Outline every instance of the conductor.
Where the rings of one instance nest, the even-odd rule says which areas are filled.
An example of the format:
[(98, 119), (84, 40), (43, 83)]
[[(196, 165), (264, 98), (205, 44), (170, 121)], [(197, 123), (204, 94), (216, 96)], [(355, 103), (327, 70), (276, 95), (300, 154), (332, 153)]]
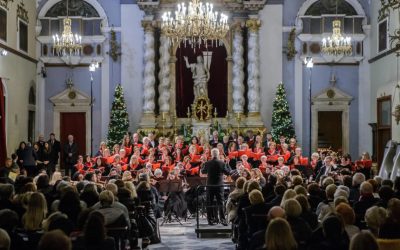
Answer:
[[(205, 162), (205, 163), (201, 170), (201, 174), (207, 174), (207, 219), (209, 225), (213, 225), (219, 222), (226, 227), (227, 225), (224, 214), (223, 205), (223, 197), (224, 193), (223, 184), (223, 174), (229, 175), (230, 171), (229, 167), (225, 163), (219, 159), (219, 151), (217, 148), (213, 148), (211, 151), (212, 160)], [(218, 208), (219, 216), (219, 221), (218, 218), (218, 214), (213, 212), (214, 210), (212, 206), (214, 200), (214, 196), (216, 199), (216, 204)]]

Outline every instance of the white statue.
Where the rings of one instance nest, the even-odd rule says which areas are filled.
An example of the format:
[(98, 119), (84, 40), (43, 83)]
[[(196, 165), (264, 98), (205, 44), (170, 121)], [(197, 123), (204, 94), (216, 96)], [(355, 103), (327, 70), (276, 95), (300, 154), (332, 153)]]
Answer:
[(208, 96), (208, 90), (207, 85), (210, 78), (210, 74), (208, 68), (204, 63), (203, 57), (199, 55), (198, 57), (197, 55), (197, 63), (189, 64), (188, 59), (185, 55), (184, 59), (186, 63), (186, 67), (191, 70), (194, 83), (194, 93), (195, 99), (200, 96)]

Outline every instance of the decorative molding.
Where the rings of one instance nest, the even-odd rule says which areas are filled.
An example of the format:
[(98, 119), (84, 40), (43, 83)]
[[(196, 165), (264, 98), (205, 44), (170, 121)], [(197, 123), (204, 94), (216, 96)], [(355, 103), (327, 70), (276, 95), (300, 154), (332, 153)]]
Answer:
[(28, 11), (25, 8), (25, 6), (23, 2), (21, 2), (21, 3), (17, 5), (17, 16), (21, 19), (27, 23), (29, 23)]
[(8, 46), (0, 42), (0, 48), (6, 49), (7, 51), (16, 55), (25, 59), (34, 63), (37, 63), (38, 61), (38, 60), (29, 56), (25, 53), (23, 53)]
[(252, 32), (258, 32), (258, 31), (261, 26), (261, 21), (258, 19), (248, 19), (246, 22), (246, 27)]
[(9, 2), (13, 2), (15, 0), (0, 0), (0, 6), (5, 8), (5, 9), (9, 10), (8, 5)]

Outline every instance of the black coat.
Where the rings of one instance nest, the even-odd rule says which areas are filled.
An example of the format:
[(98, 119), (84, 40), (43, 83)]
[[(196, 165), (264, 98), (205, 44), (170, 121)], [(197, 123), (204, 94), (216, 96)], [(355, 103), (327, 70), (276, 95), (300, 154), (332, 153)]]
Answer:
[(215, 157), (211, 160), (206, 162), (201, 170), (202, 175), (203, 174), (207, 174), (208, 176), (207, 181), (207, 185), (223, 185), (223, 174), (229, 175), (230, 171), (229, 167), (222, 161), (218, 160)]
[[(67, 142), (68, 143), (64, 144), (63, 150), (64, 156), (64, 160), (66, 164), (72, 165), (76, 164), (78, 157), (78, 147), (77, 143), (73, 142), (74, 143), (70, 144)], [(70, 152), (73, 155), (69, 156)]]
[(33, 151), (33, 147), (27, 146), (26, 146), (22, 152), (20, 160), (22, 159), (23, 161), (22, 165), (25, 166), (35, 166), (36, 164), (37, 156), (34, 150)]
[(270, 207), (265, 203), (259, 203), (261, 204), (252, 205), (246, 208), (244, 208), (245, 218), (246, 216), (247, 228), (249, 238), (256, 232), (267, 228), (267, 214), (269, 210)]
[(55, 164), (57, 163), (59, 158), (59, 154), (61, 151), (61, 145), (59, 141), (55, 140), (52, 142), (50, 139), (48, 142), (51, 147), (51, 161)]

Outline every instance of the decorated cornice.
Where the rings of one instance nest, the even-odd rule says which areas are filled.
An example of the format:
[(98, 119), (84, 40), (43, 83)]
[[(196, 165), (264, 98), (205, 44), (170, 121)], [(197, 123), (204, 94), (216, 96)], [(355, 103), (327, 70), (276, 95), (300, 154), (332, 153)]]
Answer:
[(149, 32), (154, 31), (155, 22), (151, 20), (142, 20), (141, 24), (144, 29), (145, 32)]
[(17, 5), (17, 16), (21, 19), (27, 23), (29, 23), (28, 11), (26, 10), (23, 2), (21, 2), (21, 3)]
[(8, 4), (9, 2), (13, 2), (15, 0), (0, 0), (0, 6), (8, 10), (9, 8), (8, 9)]

